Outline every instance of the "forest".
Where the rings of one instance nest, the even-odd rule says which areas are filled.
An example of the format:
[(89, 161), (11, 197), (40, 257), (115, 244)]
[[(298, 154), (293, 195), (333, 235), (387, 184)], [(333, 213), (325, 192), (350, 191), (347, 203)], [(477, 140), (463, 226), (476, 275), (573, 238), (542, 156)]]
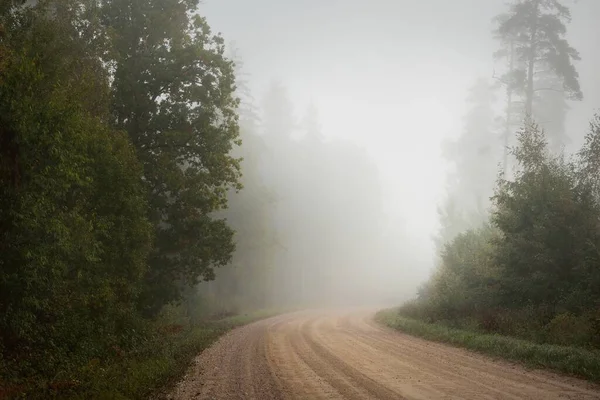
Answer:
[[(381, 233), (382, 221), (377, 169), (362, 148), (350, 142), (323, 138), (317, 109), (309, 103), (303, 117), (297, 119), (284, 85), (274, 81), (261, 102), (256, 102), (246, 84), (242, 61), (197, 11), (199, 1), (65, 0), (16, 1), (3, 2), (0, 11), (0, 247), (0, 397), (24, 394), (41, 398), (143, 398), (175, 378), (201, 348), (249, 312), (329, 303), (366, 282), (340, 285), (334, 276), (358, 270), (366, 260), (376, 258), (379, 248), (359, 249)], [(363, 229), (340, 231), (337, 227), (350, 212)], [(342, 252), (345, 260), (330, 268), (329, 263)]]
[[(472, 87), (468, 100), (470, 108), (465, 117), (463, 133), (455, 140), (447, 142), (445, 154), (454, 167), (450, 175), (448, 196), (440, 210), (441, 230), (437, 238), (438, 248), (437, 266), (428, 282), (421, 286), (417, 298), (403, 305), (400, 310), (401, 316), (475, 332), (495, 333), (539, 343), (573, 346), (595, 350), (600, 347), (600, 195), (598, 184), (600, 176), (600, 116), (592, 116), (587, 132), (568, 132), (566, 126), (569, 104), (583, 99), (577, 67), (581, 58), (577, 50), (569, 45), (567, 32), (571, 16), (565, 1), (531, 1), (512, 2), (494, 21), (494, 36), (499, 48), (494, 54), (501, 67), (492, 80), (481, 79)], [(585, 137), (582, 146), (572, 152), (566, 150), (571, 137)], [(495, 144), (488, 139), (493, 136), (498, 139)]]
[[(385, 213), (380, 166), (364, 147), (349, 139), (325, 135), (319, 107), (310, 101), (299, 108), (284, 82), (272, 78), (265, 93), (256, 93), (238, 48), (212, 29), (199, 0), (1, 0), (0, 15), (0, 398), (149, 398), (179, 379), (195, 355), (231, 328), (282, 311), (309, 307), (387, 305), (409, 299), (415, 279), (410, 270), (423, 262), (412, 255), (414, 233)], [(584, 100), (578, 70), (580, 55), (567, 41), (571, 10), (559, 0), (513, 0), (494, 21), (494, 77), (477, 78), (470, 92), (461, 135), (444, 143), (443, 154), (448, 165), (447, 195), (439, 209), (440, 229), (435, 238), (435, 267), (414, 298), (399, 308), (400, 317), (448, 327), (594, 351), (600, 350), (600, 116), (591, 116), (588, 132), (568, 132), (567, 118), (571, 103)], [(584, 136), (584, 144), (574, 152), (567, 151), (570, 136)]]

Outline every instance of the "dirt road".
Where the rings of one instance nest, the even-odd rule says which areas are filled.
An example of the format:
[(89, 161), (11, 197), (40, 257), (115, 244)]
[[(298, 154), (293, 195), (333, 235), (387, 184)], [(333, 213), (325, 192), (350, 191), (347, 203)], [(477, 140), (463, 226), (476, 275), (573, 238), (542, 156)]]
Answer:
[(313, 311), (295, 313), (264, 320), (230, 332), (212, 347), (201, 354), (185, 379), (175, 390), (170, 398), (178, 400), (193, 399), (434, 399), (600, 399), (600, 387), (579, 380), (541, 371), (528, 371), (523, 368), (444, 345), (429, 342), (389, 330), (372, 321), (372, 311)]

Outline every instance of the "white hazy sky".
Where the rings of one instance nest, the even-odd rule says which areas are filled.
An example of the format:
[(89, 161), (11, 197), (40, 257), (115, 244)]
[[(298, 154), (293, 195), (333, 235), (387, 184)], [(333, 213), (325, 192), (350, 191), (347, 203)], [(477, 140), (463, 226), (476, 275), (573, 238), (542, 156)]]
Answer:
[[(288, 87), (296, 106), (296, 114), (300, 116), (310, 99), (318, 106), (325, 135), (344, 137), (365, 146), (380, 167), (387, 210), (391, 218), (403, 219), (414, 235), (415, 246), (421, 248), (426, 255), (434, 253), (431, 238), (437, 229), (437, 206), (443, 200), (445, 167), (440, 155), (440, 144), (444, 138), (454, 136), (460, 132), (467, 88), (479, 77), (491, 77), (494, 66), (492, 59), (495, 44), (491, 36), (492, 17), (505, 9), (503, 0), (204, 0), (201, 11), (215, 31), (222, 32), (226, 40), (235, 42), (240, 51), (256, 97), (260, 98), (271, 80), (278, 79)], [(579, 50), (583, 59), (579, 67), (586, 102), (575, 105), (569, 120), (580, 138), (592, 113), (600, 104), (600, 57), (595, 54), (600, 40), (600, 0), (581, 0), (572, 7), (573, 23), (569, 29), (571, 44)]]

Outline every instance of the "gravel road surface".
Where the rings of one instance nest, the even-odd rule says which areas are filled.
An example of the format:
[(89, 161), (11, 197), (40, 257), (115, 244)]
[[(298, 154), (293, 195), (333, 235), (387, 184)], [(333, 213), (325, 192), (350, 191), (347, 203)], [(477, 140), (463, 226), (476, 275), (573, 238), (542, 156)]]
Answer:
[(263, 320), (230, 332), (198, 357), (186, 376), (169, 397), (174, 400), (203, 399), (351, 399), (546, 399), (600, 399), (600, 386), (580, 380), (543, 371), (534, 371), (445, 345), (430, 342), (393, 331), (379, 325), (372, 320), (373, 312), (366, 310), (327, 310), (298, 312)]

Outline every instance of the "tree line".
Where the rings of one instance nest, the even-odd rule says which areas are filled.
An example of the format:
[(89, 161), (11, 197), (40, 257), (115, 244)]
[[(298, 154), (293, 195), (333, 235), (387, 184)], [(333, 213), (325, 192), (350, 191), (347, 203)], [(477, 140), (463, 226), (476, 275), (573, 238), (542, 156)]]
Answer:
[[(284, 85), (273, 84), (261, 105), (254, 100), (239, 56), (200, 14), (200, 0), (9, 0), (0, 3), (0, 277), (0, 397), (13, 389), (46, 398), (93, 388), (92, 380), (112, 376), (109, 367), (126, 359), (144, 360), (155, 353), (180, 355), (169, 344), (183, 327), (198, 325), (207, 320), (258, 308), (307, 304), (312, 297), (325, 302), (351, 287), (338, 277), (358, 271), (371, 252), (359, 251), (360, 244), (378, 235), (382, 218), (376, 168), (363, 150), (340, 139), (328, 139), (322, 134), (316, 107), (309, 107), (303, 119), (297, 119)], [(356, 225), (341, 232), (337, 228), (349, 213), (355, 216)], [(135, 377), (142, 382), (149, 368), (165, 368), (161, 360)], [(195, 339), (193, 331), (182, 339), (188, 350)]]
[(216, 268), (230, 262), (235, 245), (233, 228), (214, 214), (226, 207), (229, 189), (240, 189), (240, 159), (231, 152), (239, 143), (238, 99), (235, 93), (234, 62), (225, 56), (224, 38), (214, 33), (197, 11), (199, 1), (73, 0), (13, 1), (3, 1), (0, 13), (0, 248), (0, 382), (22, 382), (41, 376), (49, 380), (70, 374), (88, 363), (137, 346), (147, 338), (155, 320), (165, 305), (181, 300), (189, 286), (214, 277)]
[[(359, 274), (365, 262), (374, 259), (380, 249), (368, 245), (380, 242), (384, 217), (377, 168), (363, 148), (345, 140), (326, 137), (321, 126), (317, 107), (311, 103), (301, 115), (297, 116), (287, 88), (281, 82), (272, 82), (260, 105), (252, 106), (253, 100), (243, 95), (242, 103), (248, 103), (241, 112), (242, 138), (245, 144), (240, 148), (244, 173), (242, 180), (245, 189), (238, 194), (231, 194), (229, 208), (224, 214), (238, 233), (238, 247), (231, 264), (221, 269), (214, 281), (201, 283), (196, 293), (198, 300), (206, 304), (215, 303), (224, 313), (233, 313), (249, 306), (264, 307), (275, 305), (282, 307), (330, 304), (354, 296), (365, 282), (365, 274)], [(352, 227), (345, 222), (349, 215), (353, 215)]]
[[(463, 328), (506, 334), (540, 342), (595, 347), (600, 346), (599, 281), (600, 199), (598, 189), (600, 146), (600, 120), (594, 116), (582, 147), (573, 156), (563, 152), (566, 143), (565, 120), (569, 100), (582, 100), (582, 95), (575, 63), (581, 57), (566, 39), (570, 10), (558, 0), (523, 0), (510, 3), (507, 12), (497, 17), (494, 34), (501, 46), (495, 56), (506, 61), (506, 68), (497, 81), (479, 80), (471, 92), (470, 110), (466, 116), (464, 133), (455, 141), (447, 144), (446, 154), (454, 169), (449, 180), (449, 196), (441, 211), (442, 229), (439, 236), (439, 264), (431, 278), (420, 290), (418, 298), (402, 307), (402, 313), (412, 317)], [(503, 111), (499, 113), (495, 103), (500, 88), (504, 93)], [(514, 137), (516, 123), (521, 125)]]

